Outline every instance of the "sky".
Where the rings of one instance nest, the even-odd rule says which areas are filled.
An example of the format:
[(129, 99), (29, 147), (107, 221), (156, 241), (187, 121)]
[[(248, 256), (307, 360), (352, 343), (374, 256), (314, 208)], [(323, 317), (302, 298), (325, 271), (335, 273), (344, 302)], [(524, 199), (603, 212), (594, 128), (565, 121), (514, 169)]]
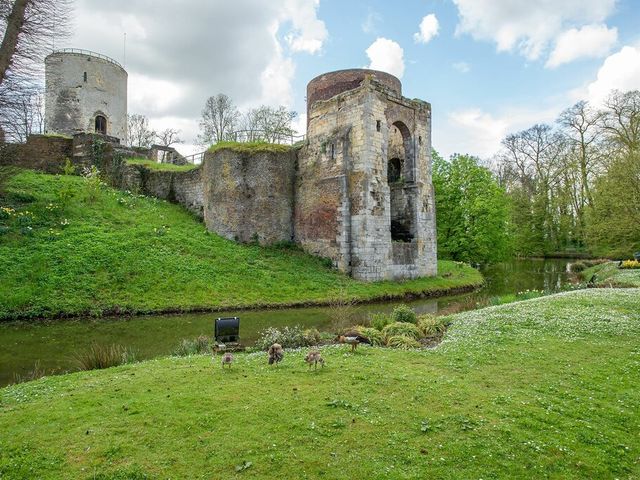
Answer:
[(373, 68), (391, 73), (402, 79), (404, 96), (432, 103), (432, 146), (446, 157), (454, 153), (468, 153), (484, 158), (495, 154), (503, 137), (541, 122), (553, 123), (562, 110), (583, 99), (600, 105), (612, 89), (640, 90), (640, 0), (395, 0), (145, 0), (76, 0), (72, 37), (55, 46), (87, 49), (105, 54), (125, 64), (129, 75), (128, 112), (146, 115), (155, 129), (178, 128), (185, 143), (177, 148), (187, 154), (202, 150), (196, 143), (202, 107), (209, 96), (225, 92), (242, 111), (263, 104), (286, 107), (299, 113), (294, 125), (304, 134), (306, 84), (318, 74), (346, 68)]

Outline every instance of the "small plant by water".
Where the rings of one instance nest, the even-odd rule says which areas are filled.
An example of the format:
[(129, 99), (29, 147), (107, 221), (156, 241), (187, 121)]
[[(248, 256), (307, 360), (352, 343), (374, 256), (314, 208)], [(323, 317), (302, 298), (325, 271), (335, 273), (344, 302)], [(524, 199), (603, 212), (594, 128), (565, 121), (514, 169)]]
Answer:
[(108, 345), (102, 345), (97, 343), (93, 343), (86, 351), (76, 354), (76, 360), (80, 370), (89, 370), (102, 369), (134, 362), (136, 361), (136, 354), (130, 349), (121, 345), (116, 344)]
[(382, 333), (388, 338), (396, 336), (404, 336), (412, 338), (417, 340), (423, 336), (419, 328), (415, 325), (411, 323), (403, 322), (395, 322), (388, 325), (383, 329)]
[(403, 322), (415, 324), (417, 321), (417, 317), (415, 312), (408, 306), (404, 304), (400, 304), (392, 311), (391, 317), (394, 322)]
[(183, 339), (177, 348), (173, 352), (173, 356), (185, 356), (209, 353), (211, 352), (213, 345), (213, 339), (205, 335), (201, 335), (192, 339)]
[(304, 330), (300, 325), (294, 325), (281, 328), (270, 327), (261, 332), (258, 339), (255, 344), (255, 347), (260, 350), (266, 350), (276, 342), (285, 348), (296, 348), (309, 346), (318, 344), (321, 340), (321, 335), (316, 328)]

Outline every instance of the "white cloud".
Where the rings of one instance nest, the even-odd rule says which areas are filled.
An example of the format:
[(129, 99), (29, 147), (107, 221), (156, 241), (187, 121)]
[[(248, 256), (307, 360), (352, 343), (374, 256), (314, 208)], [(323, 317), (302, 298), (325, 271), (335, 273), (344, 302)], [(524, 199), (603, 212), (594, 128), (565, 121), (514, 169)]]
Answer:
[(402, 47), (394, 41), (381, 37), (374, 41), (365, 52), (370, 60), (369, 68), (384, 71), (402, 79), (405, 67), (403, 55), (404, 55)]
[(380, 23), (383, 19), (381, 15), (377, 12), (370, 9), (367, 15), (361, 25), (362, 31), (367, 34), (373, 33), (376, 29), (378, 23)]
[(498, 0), (453, 0), (459, 11), (459, 23), (456, 30), (457, 35), (467, 33), (477, 40), (487, 40), (495, 42), (498, 51), (516, 51), (530, 60), (536, 60), (545, 52), (549, 44), (568, 27), (578, 24), (601, 23), (613, 12), (616, 0)]
[(286, 35), (285, 39), (293, 52), (306, 52), (312, 54), (319, 53), (328, 35), (324, 22), (317, 18), (317, 12), (319, 4), (319, 0), (285, 0), (284, 8), (280, 17), (282, 21), (290, 20), (295, 30)]
[[(261, 104), (293, 106), (293, 81), (295, 73), (295, 58), (299, 53), (320, 54), (329, 36), (325, 25), (318, 17), (319, 0), (235, 0), (231, 2), (219, 2), (154, 0), (152, 9), (148, 0), (76, 0), (74, 37), (65, 46), (88, 49), (108, 55), (119, 61), (123, 61), (123, 33), (127, 33), (126, 68), (129, 74), (129, 112), (148, 115), (152, 122), (161, 117), (168, 121), (197, 123), (206, 97), (226, 92), (242, 110)], [(195, 131), (191, 128), (184, 131), (185, 141), (194, 143)]]
[(439, 27), (439, 23), (435, 14), (429, 14), (423, 18), (419, 26), (419, 32), (415, 33), (413, 37), (416, 43), (422, 43), (426, 44), (433, 38), (438, 35)]
[(469, 108), (451, 112), (442, 119), (434, 120), (433, 146), (446, 158), (455, 153), (466, 153), (485, 158), (491, 157), (501, 149), (501, 142), (507, 134), (528, 128), (537, 123), (554, 122), (562, 108), (552, 106), (547, 108), (531, 107), (513, 108), (494, 114), (482, 110), (478, 108)]
[(555, 46), (545, 66), (548, 68), (555, 68), (563, 64), (568, 63), (581, 58), (598, 58), (606, 56), (611, 50), (617, 41), (618, 37), (617, 27), (609, 29), (605, 24), (584, 25), (580, 30), (574, 28), (566, 31), (559, 35), (556, 41)]
[(452, 67), (459, 72), (465, 74), (471, 71), (471, 66), (469, 63), (465, 62), (457, 62), (452, 64)]
[(596, 80), (591, 83), (581, 92), (585, 98), (595, 105), (601, 105), (611, 93), (612, 90), (616, 89), (621, 91), (640, 90), (640, 45), (636, 46), (625, 46), (619, 51), (607, 57), (598, 71)]

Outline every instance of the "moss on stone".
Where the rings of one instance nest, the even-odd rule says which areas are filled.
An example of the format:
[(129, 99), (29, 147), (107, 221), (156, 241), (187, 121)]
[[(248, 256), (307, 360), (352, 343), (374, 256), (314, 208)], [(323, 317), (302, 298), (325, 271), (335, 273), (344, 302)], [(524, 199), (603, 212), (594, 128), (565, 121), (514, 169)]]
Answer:
[(285, 153), (291, 151), (292, 147), (288, 145), (277, 144), (265, 142), (228, 142), (219, 142), (211, 146), (208, 150), (210, 152), (215, 152), (221, 150), (229, 150), (240, 153)]
[(200, 166), (192, 164), (184, 165), (177, 165), (166, 163), (159, 163), (149, 159), (143, 158), (126, 158), (126, 163), (130, 165), (136, 165), (143, 166), (151, 170), (164, 171), (175, 171), (179, 172), (184, 171), (189, 171), (199, 167)]

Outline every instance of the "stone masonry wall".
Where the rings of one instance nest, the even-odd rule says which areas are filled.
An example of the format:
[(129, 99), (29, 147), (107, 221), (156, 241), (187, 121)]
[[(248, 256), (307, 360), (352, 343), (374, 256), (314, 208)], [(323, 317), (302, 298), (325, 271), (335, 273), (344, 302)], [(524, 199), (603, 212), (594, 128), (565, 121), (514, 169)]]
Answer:
[(293, 228), (292, 224), (296, 157), (295, 150), (281, 153), (265, 152), (247, 154), (225, 149), (206, 154), (203, 167), (204, 201), (204, 217), (207, 228), (226, 238), (242, 242), (258, 241), (261, 245), (293, 240)]
[(0, 165), (12, 165), (30, 169), (40, 170), (52, 174), (56, 174), (61, 173), (66, 159), (72, 159), (73, 153), (73, 142), (71, 138), (54, 136), (40, 135), (31, 135), (25, 144), (0, 144)]

